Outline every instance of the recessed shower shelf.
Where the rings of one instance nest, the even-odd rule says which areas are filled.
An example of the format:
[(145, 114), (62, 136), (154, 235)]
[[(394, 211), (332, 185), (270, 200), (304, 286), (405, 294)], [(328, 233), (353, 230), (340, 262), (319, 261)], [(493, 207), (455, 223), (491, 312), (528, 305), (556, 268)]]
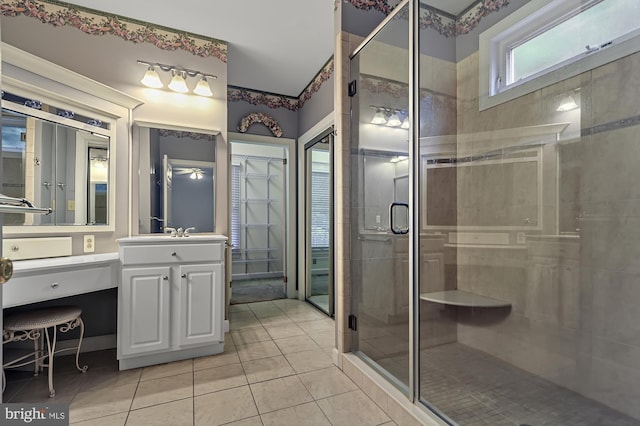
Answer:
[(448, 291), (425, 293), (420, 294), (420, 299), (427, 301), (448, 305), (465, 307), (480, 308), (485, 308), (510, 307), (512, 303), (460, 290), (450, 290)]

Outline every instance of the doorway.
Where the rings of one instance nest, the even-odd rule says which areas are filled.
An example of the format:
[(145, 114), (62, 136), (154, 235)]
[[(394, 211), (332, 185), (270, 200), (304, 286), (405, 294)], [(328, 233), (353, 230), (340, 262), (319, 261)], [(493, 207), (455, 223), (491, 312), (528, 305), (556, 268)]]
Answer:
[(231, 140), (230, 182), (231, 190), (230, 210), (231, 224), (232, 266), (231, 304), (247, 303), (287, 298), (289, 290), (288, 277), (295, 275), (289, 269), (293, 266), (288, 258), (290, 254), (290, 225), (291, 221), (289, 191), (291, 187), (289, 167), (290, 148), (288, 144), (266, 140), (271, 138), (247, 137), (247, 140)]
[(329, 129), (312, 141), (305, 145), (305, 258), (306, 284), (306, 300), (330, 316), (334, 315), (333, 249), (333, 164), (332, 159), (333, 129)]

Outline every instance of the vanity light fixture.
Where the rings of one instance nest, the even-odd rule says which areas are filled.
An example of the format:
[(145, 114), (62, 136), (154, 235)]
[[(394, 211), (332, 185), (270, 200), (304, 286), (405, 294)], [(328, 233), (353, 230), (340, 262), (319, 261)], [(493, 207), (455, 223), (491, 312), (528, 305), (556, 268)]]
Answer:
[(192, 92), (197, 95), (209, 97), (213, 96), (208, 79), (217, 79), (217, 76), (190, 69), (164, 64), (138, 60), (137, 63), (147, 66), (147, 70), (141, 81), (142, 84), (148, 87), (159, 89), (164, 86), (158, 74), (157, 70), (171, 73), (172, 78), (167, 87), (171, 90), (180, 93), (188, 93), (189, 89), (187, 82), (187, 78), (192, 77), (199, 77), (198, 83)]
[(206, 78), (206, 76), (202, 76), (202, 77), (198, 82), (196, 86), (193, 91), (196, 94), (203, 96), (209, 97), (213, 96), (213, 94)]
[(372, 124), (385, 124), (387, 123), (387, 119), (385, 114), (381, 108), (378, 108), (371, 121)]
[(168, 85), (168, 88), (175, 92), (182, 93), (187, 93), (189, 90), (187, 86), (183, 71), (175, 70), (175, 68), (172, 72), (172, 79)]
[[(384, 125), (391, 127), (399, 127), (405, 129), (409, 129), (409, 122), (408, 117), (405, 111), (401, 109), (372, 105), (368, 106), (376, 111), (371, 120), (371, 124)], [(404, 121), (400, 118), (404, 116)]]
[(158, 74), (153, 65), (149, 65), (149, 66), (144, 76), (141, 81), (142, 84), (148, 87), (153, 88), (157, 88), (155, 89), (161, 88), (164, 86)]
[(390, 116), (386, 124), (387, 126), (392, 127), (397, 127), (401, 126), (402, 122), (398, 116), (398, 112), (393, 112)]

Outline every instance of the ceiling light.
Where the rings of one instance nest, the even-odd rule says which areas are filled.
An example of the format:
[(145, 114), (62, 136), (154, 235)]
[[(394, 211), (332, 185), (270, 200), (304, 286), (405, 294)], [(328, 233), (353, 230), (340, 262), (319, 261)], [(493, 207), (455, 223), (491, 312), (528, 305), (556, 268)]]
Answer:
[(213, 94), (206, 78), (206, 76), (202, 76), (202, 77), (198, 82), (196, 86), (193, 91), (197, 95), (210, 97), (214, 95)]
[(196, 179), (197, 177), (197, 175), (195, 171), (194, 171), (190, 174), (189, 178), (190, 176), (190, 179)]
[(168, 88), (175, 92), (182, 93), (187, 93), (189, 90), (187, 86), (184, 74), (186, 74), (182, 71), (173, 69), (172, 72), (173, 77), (171, 81), (168, 86)]
[(561, 99), (560, 104), (557, 109), (558, 112), (565, 112), (573, 110), (578, 108), (578, 106), (573, 98), (569, 95)]
[(381, 109), (377, 109), (371, 121), (372, 124), (383, 124), (387, 123), (387, 120), (385, 115), (382, 111)]
[(163, 84), (154, 66), (150, 65), (144, 76), (141, 81), (142, 84), (148, 87), (153, 88), (162, 88)]
[(410, 124), (408, 116), (403, 120), (403, 121), (400, 127), (403, 129), (408, 129), (410, 128)]
[(394, 112), (389, 118), (386, 124), (387, 126), (392, 127), (396, 127), (401, 126), (402, 123), (399, 117), (397, 112)]

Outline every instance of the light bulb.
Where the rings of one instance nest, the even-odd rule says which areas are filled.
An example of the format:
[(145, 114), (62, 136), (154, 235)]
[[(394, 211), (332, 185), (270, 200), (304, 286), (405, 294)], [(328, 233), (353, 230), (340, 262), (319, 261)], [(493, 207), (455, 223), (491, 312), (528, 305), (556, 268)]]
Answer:
[(410, 124), (408, 116), (407, 118), (406, 116), (402, 123), (400, 127), (403, 129), (408, 129), (410, 128)]
[(202, 77), (198, 82), (196, 86), (193, 91), (197, 95), (210, 97), (214, 95), (213, 94), (211, 90), (207, 80), (205, 76), (202, 76)]
[(396, 127), (401, 126), (402, 123), (396, 111), (389, 117), (389, 119), (387, 122), (387, 126), (392, 127)]
[(193, 180), (197, 179), (197, 175), (195, 171), (194, 171), (190, 174), (189, 178), (190, 176), (190, 179), (195, 179)]
[(371, 121), (372, 124), (384, 124), (388, 121), (387, 120), (383, 112), (379, 109), (377, 109)]
[(189, 91), (182, 71), (173, 70), (173, 77), (171, 81), (168, 86), (168, 88), (175, 92), (182, 93), (186, 93)]
[(163, 83), (160, 79), (158, 74), (153, 66), (149, 66), (149, 67), (141, 81), (142, 84), (148, 87), (157, 89), (163, 87)]

